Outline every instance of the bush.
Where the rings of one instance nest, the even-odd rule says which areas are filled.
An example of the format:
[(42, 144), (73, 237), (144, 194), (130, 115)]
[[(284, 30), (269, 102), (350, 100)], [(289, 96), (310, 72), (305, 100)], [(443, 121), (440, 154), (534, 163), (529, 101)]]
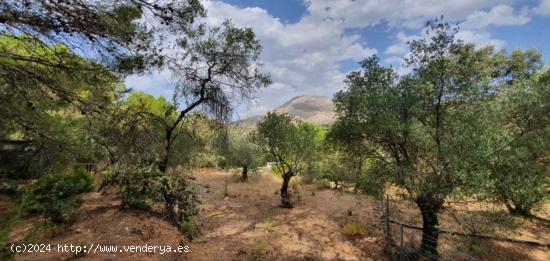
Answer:
[(199, 207), (200, 201), (198, 195), (198, 188), (192, 183), (184, 177), (172, 175), (172, 176), (167, 175), (157, 178), (155, 185), (155, 193), (164, 199), (165, 210), (171, 218), (172, 222), (181, 226), (181, 222), (190, 222), (193, 216), (197, 215), (199, 212)]
[(121, 202), (123, 207), (142, 210), (149, 210), (151, 209), (151, 205), (146, 194), (131, 187), (128, 188), (120, 192)]
[(358, 237), (366, 235), (368, 231), (366, 227), (361, 223), (359, 221), (353, 220), (348, 220), (343, 226), (343, 234), (349, 237)]
[(35, 183), (28, 188), (24, 194), (22, 200), (22, 209), (25, 214), (32, 214), (34, 213), (41, 214), (50, 219), (54, 224), (66, 223), (70, 223), (77, 217), (78, 211), (81, 201), (77, 196), (82, 193), (93, 191), (93, 185), (94, 177), (89, 174), (83, 169), (78, 169), (68, 174), (51, 173), (43, 176)]
[(191, 240), (199, 235), (200, 231), (200, 227), (198, 225), (191, 221), (181, 221), (179, 225), (179, 228), (182, 233), (184, 233), (187, 238), (187, 239)]
[(184, 176), (178, 175), (178, 173), (171, 172), (165, 174), (159, 171), (155, 164), (146, 166), (129, 166), (123, 165), (114, 167), (110, 173), (106, 176), (102, 184), (102, 188), (114, 186), (118, 188), (122, 201), (123, 207), (145, 210), (150, 209), (152, 203), (163, 203), (165, 208), (165, 215), (170, 218), (173, 224), (183, 229), (182, 222), (190, 222), (193, 216), (197, 215), (199, 210), (198, 205), (200, 202), (198, 196), (198, 190), (196, 186)]
[(149, 165), (141, 165), (135, 166), (115, 165), (105, 177), (102, 183), (101, 188), (109, 187), (113, 186), (118, 188), (122, 203), (122, 207), (144, 210), (150, 209), (150, 204), (155, 201), (153, 193), (155, 179), (163, 175), (155, 164)]

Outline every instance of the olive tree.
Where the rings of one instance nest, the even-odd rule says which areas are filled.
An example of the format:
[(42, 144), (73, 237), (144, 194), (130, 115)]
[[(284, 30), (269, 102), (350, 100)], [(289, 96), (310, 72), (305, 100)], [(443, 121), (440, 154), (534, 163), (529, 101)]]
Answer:
[(224, 157), (226, 166), (238, 167), (242, 168), (242, 175), (240, 180), (244, 182), (248, 181), (248, 171), (256, 169), (261, 163), (263, 158), (262, 156), (262, 152), (259, 146), (253, 142), (251, 133), (248, 132), (242, 129), (230, 129), (224, 138), (222, 144), (221, 153)]
[(500, 94), (487, 107), (486, 114), (491, 120), (491, 124), (486, 127), (491, 133), (491, 143), (485, 143), (488, 148), (487, 156), (481, 159), (490, 174), (490, 182), (489, 196), (504, 204), (510, 213), (530, 217), (532, 209), (537, 207), (547, 199), (550, 188), (549, 164), (550, 138), (550, 78), (550, 71), (544, 73), (534, 72), (522, 79), (514, 77), (514, 82), (510, 85), (500, 89)]
[(315, 126), (306, 123), (298, 122), (287, 114), (278, 114), (274, 112), (269, 112), (262, 120), (257, 123), (257, 130), (255, 134), (255, 141), (272, 157), (276, 169), (281, 175), (283, 179), (283, 183), (280, 191), (281, 199), (281, 207), (286, 208), (292, 208), (292, 204), (288, 190), (290, 179), (304, 171), (307, 167), (308, 160), (311, 160), (310, 155), (313, 155), (317, 149), (315, 144), (318, 144), (316, 130)]
[(391, 182), (405, 189), (410, 198), (415, 202), (421, 212), (423, 223), (423, 232), (421, 244), (421, 253), (431, 258), (436, 258), (439, 232), (438, 214), (446, 198), (469, 179), (480, 173), (478, 162), (485, 151), (478, 148), (487, 136), (482, 134), (484, 125), (481, 105), (491, 93), (492, 84), (498, 74), (493, 66), (494, 54), (492, 47), (476, 49), (473, 45), (467, 45), (455, 39), (456, 30), (452, 25), (435, 20), (428, 23), (426, 34), (430, 38), (415, 40), (410, 43), (411, 53), (405, 61), (412, 73), (399, 77), (393, 69), (380, 66), (376, 57), (371, 57), (361, 62), (362, 71), (353, 72), (348, 75), (346, 81), (346, 89), (337, 93), (334, 98), (337, 109), (338, 119), (334, 126), (342, 130), (347, 130), (347, 135), (338, 135), (343, 139), (359, 142), (365, 142), (371, 149), (366, 151), (370, 157), (376, 160), (376, 168), (385, 170), (380, 174), (386, 174)]

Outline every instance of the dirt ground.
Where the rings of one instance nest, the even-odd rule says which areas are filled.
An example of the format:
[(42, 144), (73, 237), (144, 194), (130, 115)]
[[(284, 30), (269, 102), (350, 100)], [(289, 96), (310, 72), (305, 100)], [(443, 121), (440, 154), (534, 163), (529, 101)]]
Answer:
[[(534, 212), (535, 218), (530, 219), (512, 216), (501, 206), (488, 203), (470, 202), (462, 200), (457, 202), (447, 202), (438, 215), (442, 230), (453, 231), (469, 234), (474, 233), (498, 237), (538, 242), (547, 244), (550, 242), (550, 202)], [(441, 256), (451, 260), (468, 260), (464, 257), (471, 257), (482, 260), (526, 260), (545, 261), (550, 260), (550, 248), (495, 240), (473, 240), (462, 237), (445, 234), (439, 234), (439, 251)], [(402, 200), (398, 197), (390, 198), (389, 206), (391, 218), (410, 225), (422, 226), (422, 216), (413, 202)], [(409, 229), (404, 229), (405, 241), (420, 241), (421, 231)], [(397, 225), (393, 225), (393, 232), (397, 233)]]
[[(191, 242), (186, 242), (181, 233), (166, 221), (149, 213), (119, 209), (120, 202), (111, 194), (89, 193), (84, 198), (83, 213), (78, 221), (63, 231), (55, 231), (33, 243), (68, 244), (87, 246), (94, 244), (123, 246), (168, 245), (175, 249), (178, 245), (187, 245), (190, 251), (186, 253), (117, 253), (100, 253), (90, 254), (59, 253), (56, 249), (50, 253), (29, 253), (16, 255), (14, 260), (218, 260), (386, 260), (383, 249), (384, 243), (382, 230), (379, 225), (379, 210), (374, 199), (363, 196), (355, 196), (330, 190), (318, 190), (311, 186), (293, 186), (296, 203), (293, 209), (278, 208), (280, 181), (270, 175), (253, 174), (248, 183), (237, 182), (237, 177), (231, 173), (213, 170), (203, 170), (193, 174), (201, 189), (202, 201), (200, 217), (201, 234)], [(343, 234), (342, 225), (349, 220), (359, 221), (367, 227), (367, 234), (357, 238), (350, 238)], [(17, 242), (36, 226), (28, 222), (23, 222), (10, 233), (10, 242)]]
[[(268, 174), (252, 174), (248, 183), (238, 182), (238, 173), (215, 170), (198, 170), (193, 175), (200, 189), (202, 201), (200, 214), (197, 219), (201, 229), (201, 234), (190, 242), (173, 226), (157, 214), (121, 209), (120, 202), (113, 193), (88, 193), (83, 198), (82, 214), (77, 222), (61, 230), (46, 226), (44, 221), (37, 217), (20, 221), (9, 234), (9, 242), (44, 243), (52, 244), (55, 248), (49, 253), (28, 253), (15, 255), (14, 260), (239, 260), (389, 260), (384, 251), (385, 241), (379, 215), (379, 202), (372, 197), (319, 188), (292, 182), (290, 187), (295, 203), (294, 209), (282, 209), (278, 207), (280, 180)], [(468, 233), (473, 227), (477, 233), (546, 243), (550, 242), (550, 203), (536, 213), (537, 218), (529, 220), (509, 216), (504, 209), (488, 204), (462, 202), (446, 204), (439, 216), (442, 229)], [(440, 234), (440, 255), (448, 260), (466, 260), (470, 257), (482, 260), (550, 260), (550, 248), (486, 240), (470, 241), (460, 237)], [(389, 203), (391, 217), (404, 223), (421, 226), (422, 217), (413, 203), (395, 197)], [(119, 251), (88, 253), (59, 253), (55, 247), (59, 244), (86, 246), (96, 245), (107, 246), (118, 246)], [(162, 253), (160, 248), (154, 253), (136, 253), (120, 252), (122, 246), (146, 246), (169, 246), (174, 249), (185, 245), (189, 247), (188, 253)], [(351, 238), (344, 233), (343, 225), (351, 221), (359, 222), (367, 231), (361, 236)], [(0, 199), (0, 216), (7, 215), (14, 207), (13, 200), (3, 195)], [(417, 230), (405, 229), (404, 234), (405, 244), (419, 242), (421, 233)], [(394, 238), (397, 238), (397, 226), (393, 225)]]

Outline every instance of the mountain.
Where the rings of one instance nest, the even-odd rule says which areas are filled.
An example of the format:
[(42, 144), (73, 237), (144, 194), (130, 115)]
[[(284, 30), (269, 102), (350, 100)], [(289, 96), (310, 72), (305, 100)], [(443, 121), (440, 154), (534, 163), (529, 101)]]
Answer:
[[(294, 97), (275, 109), (273, 111), (280, 113), (287, 113), (304, 121), (316, 124), (329, 124), (333, 123), (335, 119), (334, 106), (332, 100), (324, 96), (310, 95), (303, 95)], [(242, 126), (250, 127), (254, 126), (257, 122), (263, 118), (263, 115), (257, 115), (241, 119), (235, 123)]]

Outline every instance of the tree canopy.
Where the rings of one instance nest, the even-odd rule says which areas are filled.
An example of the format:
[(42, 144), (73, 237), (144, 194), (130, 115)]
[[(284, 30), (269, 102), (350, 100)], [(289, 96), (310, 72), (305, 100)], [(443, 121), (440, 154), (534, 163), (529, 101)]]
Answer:
[[(503, 144), (495, 141), (494, 135), (513, 136), (489, 132), (496, 114), (487, 111), (496, 98), (519, 95), (507, 89), (522, 86), (521, 80), (532, 76), (540, 67), (540, 55), (532, 51), (522, 52), (516, 51), (509, 55), (504, 52), (495, 52), (492, 47), (478, 48), (455, 39), (456, 27), (437, 19), (427, 24), (426, 38), (410, 41), (410, 54), (405, 61), (411, 73), (399, 76), (392, 68), (382, 67), (375, 56), (365, 59), (361, 64), (361, 70), (348, 74), (346, 81), (346, 89), (337, 93), (334, 98), (337, 109), (338, 119), (333, 127), (336, 140), (349, 145), (358, 142), (365, 153), (375, 160), (378, 169), (387, 169), (380, 174), (387, 175), (391, 182), (405, 189), (411, 199), (415, 201), (421, 211), (424, 225), (421, 250), (426, 254), (437, 255), (438, 220), (437, 214), (445, 200), (454, 193), (467, 187), (472, 181), (490, 183), (486, 173), (490, 170), (485, 160), (489, 152), (481, 143), (499, 147)], [(509, 155), (498, 159), (507, 162), (515, 157), (526, 159), (531, 157), (520, 147)], [(534, 97), (527, 100), (543, 111), (547, 109), (547, 102)], [(533, 168), (528, 175), (541, 183), (547, 182), (537, 176), (536, 164), (527, 164)], [(515, 111), (523, 117), (533, 117), (524, 112)], [(523, 164), (519, 164), (515, 170), (508, 170), (517, 173)], [(535, 94), (535, 86), (525, 89)], [(543, 138), (542, 132), (538, 132), (535, 139)], [(502, 130), (515, 132), (502, 125)], [(503, 173), (498, 171), (494, 175), (503, 177)], [(543, 129), (548, 125), (541, 122)]]
[(315, 160), (310, 157), (316, 154), (316, 150), (319, 150), (318, 131), (315, 126), (307, 123), (299, 122), (287, 114), (278, 114), (274, 112), (268, 112), (264, 118), (257, 123), (257, 131), (255, 135), (256, 142), (269, 154), (274, 162), (276, 170), (283, 178), (283, 184), (281, 190), (281, 206), (289, 208), (293, 206), (288, 191), (288, 186), (291, 178), (305, 171), (310, 160)]

